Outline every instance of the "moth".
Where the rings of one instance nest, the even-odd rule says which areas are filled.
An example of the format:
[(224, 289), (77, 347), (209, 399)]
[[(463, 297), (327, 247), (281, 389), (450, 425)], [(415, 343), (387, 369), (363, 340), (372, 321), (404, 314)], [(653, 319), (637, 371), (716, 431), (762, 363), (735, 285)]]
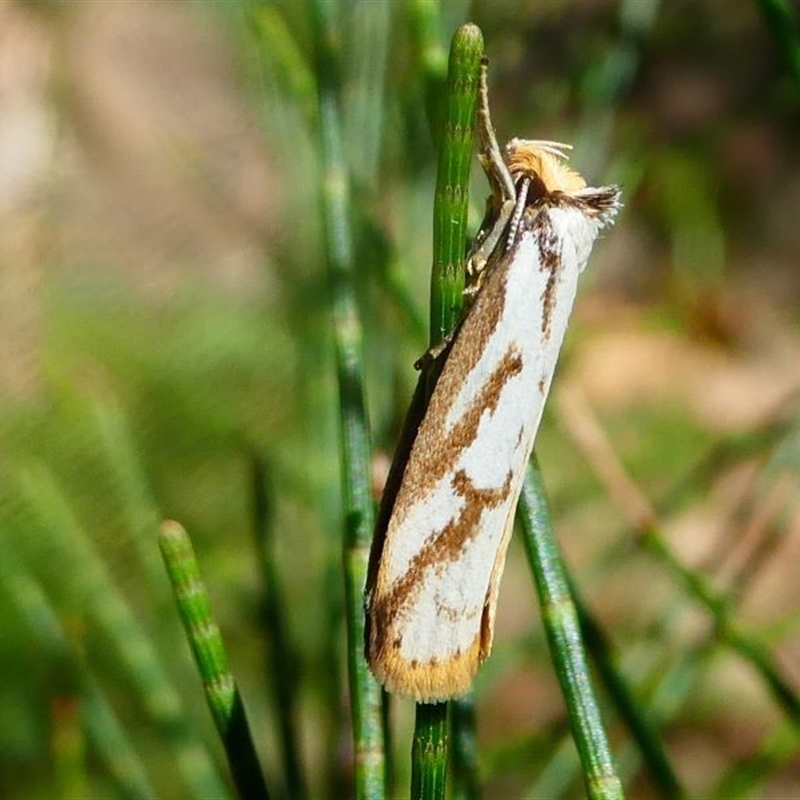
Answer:
[(440, 702), (466, 693), (480, 664), (490, 652), (498, 590), (525, 470), (529, 460), (582, 271), (599, 232), (612, 221), (619, 206), (620, 190), (615, 186), (592, 188), (566, 164), (565, 144), (514, 138), (501, 155), (489, 114), (486, 68), (483, 64), (477, 122), (480, 160), (491, 187), (486, 216), (467, 257), (467, 313), (441, 352), (430, 357), (428, 368), (438, 375), (427, 407), (402, 458), (396, 458), (385, 490), (372, 545), (365, 596), (365, 653), (370, 669), (387, 690), (425, 702)]

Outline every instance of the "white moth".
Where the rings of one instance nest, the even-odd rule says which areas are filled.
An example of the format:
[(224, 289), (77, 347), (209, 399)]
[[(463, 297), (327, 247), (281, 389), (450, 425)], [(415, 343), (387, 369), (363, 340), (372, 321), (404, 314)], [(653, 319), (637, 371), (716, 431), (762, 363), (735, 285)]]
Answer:
[(564, 144), (512, 139), (501, 157), (490, 121), (484, 67), (478, 120), (482, 162), (492, 188), (485, 221), (468, 258), (470, 308), (443, 353), (433, 357), (434, 368), (444, 362), (405, 461), (398, 461), (385, 492), (371, 553), (366, 593), (366, 656), (371, 669), (388, 690), (426, 702), (443, 701), (467, 692), (477, 669), (490, 652), (497, 595), (518, 498), (582, 271), (598, 233), (611, 222), (620, 203), (618, 187), (591, 188), (565, 164)]

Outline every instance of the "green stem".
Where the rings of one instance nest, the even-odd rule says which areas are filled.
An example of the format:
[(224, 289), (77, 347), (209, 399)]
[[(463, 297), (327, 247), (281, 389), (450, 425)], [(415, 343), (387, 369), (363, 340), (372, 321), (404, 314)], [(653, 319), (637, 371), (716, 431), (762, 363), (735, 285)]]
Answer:
[(448, 762), (448, 746), (447, 723), (448, 703), (430, 704), (419, 703), (416, 707), (416, 722), (412, 750), (412, 763), (411, 800), (439, 800), (444, 797)]
[(798, 23), (796, 11), (788, 0), (756, 0), (756, 5), (758, 5), (767, 24), (776, 40), (778, 47), (786, 61), (796, 90), (800, 93), (800, 30)]
[(448, 58), (441, 30), (441, 10), (439, 0), (411, 0), (407, 5), (410, 19), (410, 26), (416, 52), (416, 57), (422, 82), (426, 113), (435, 141), (440, 142), (443, 125), (443, 100), (446, 90), (448, 66)]
[(269, 61), (284, 95), (292, 98), (295, 107), (300, 110), (305, 121), (312, 127), (316, 122), (316, 89), (314, 77), (307, 58), (287, 24), (279, 6), (261, 2), (245, 4), (248, 19), (260, 56)]
[(287, 615), (275, 562), (274, 541), (271, 520), (271, 498), (268, 489), (267, 467), (264, 459), (257, 455), (252, 460), (253, 523), (257, 549), (260, 559), (264, 597), (264, 623), (269, 642), (269, 662), (268, 679), (272, 682), (278, 711), (286, 790), (290, 797), (302, 800), (307, 794), (300, 762), (297, 727), (299, 716), (297, 708), (297, 667), (294, 649), (287, 630)]
[(434, 212), (433, 244), (434, 256), (431, 280), (430, 327), (430, 345), (434, 346), (440, 343), (460, 321), (463, 307), (463, 291), (465, 283), (464, 257), (466, 249), (469, 196), (469, 184), (481, 59), (483, 55), (483, 39), (480, 29), (471, 24), (465, 24), (456, 31), (451, 45), (446, 100), (446, 114), (438, 165)]
[(344, 521), (343, 551), (348, 642), (348, 658), (355, 757), (355, 793), (357, 797), (382, 797), (385, 789), (385, 764), (381, 688), (368, 669), (363, 653), (364, 631), (363, 595), (374, 522), (374, 511), (371, 493), (370, 460), (371, 454), (362, 365), (362, 329), (355, 297), (354, 250), (350, 219), (350, 176), (345, 162), (339, 101), (341, 60), (338, 48), (340, 37), (333, 15), (336, 7), (325, 0), (316, 0), (313, 5), (317, 62), (318, 110), (321, 153), (321, 207), (331, 293), (331, 305), (340, 407), (342, 486)]
[(80, 666), (81, 682), (82, 722), (95, 759), (110, 775), (119, 796), (148, 800), (158, 797), (147, 775), (144, 763), (129, 740), (128, 734), (83, 657), (82, 653), (76, 654), (70, 645), (61, 620), (46, 595), (42, 584), (29, 573), (10, 546), (11, 537), (0, 540), (0, 592), (8, 608), (18, 612), (36, 643), (38, 651), (48, 662), (70, 664), (76, 659)]
[(269, 794), (260, 767), (239, 691), (229, 669), (227, 655), (218, 626), (214, 618), (191, 542), (185, 530), (177, 522), (166, 521), (162, 525), (159, 537), (159, 544), (184, 628), (202, 680), (208, 704), (225, 750), (234, 783), (242, 798), (268, 798)]
[(88, 784), (86, 766), (86, 742), (81, 721), (81, 697), (71, 692), (61, 692), (52, 697), (50, 715), (51, 737), (51, 749), (55, 792), (57, 797), (87, 797)]
[(763, 785), (782, 768), (796, 758), (800, 741), (797, 726), (784, 722), (769, 732), (756, 751), (746, 758), (736, 760), (728, 769), (708, 796), (722, 800), (734, 797), (764, 796)]
[(476, 725), (474, 696), (470, 695), (452, 701), (450, 705), (452, 741), (452, 764), (453, 786), (452, 792), (454, 800), (474, 800), (480, 796), (480, 786), (477, 765), (477, 754)]
[(139, 699), (144, 719), (157, 731), (165, 746), (172, 751), (177, 772), (185, 783), (186, 791), (195, 797), (227, 797), (227, 791), (214, 761), (187, 721), (187, 716), (180, 694), (169, 677), (152, 641), (142, 627), (137, 616), (111, 576), (93, 541), (81, 525), (51, 472), (42, 467), (25, 470), (20, 477), (19, 494), (30, 517), (26, 522), (27, 532), (35, 532), (22, 539), (32, 558), (42, 563), (58, 563), (59, 571), (49, 577), (51, 591), (72, 595), (82, 610), (82, 619), (93, 629), (105, 655), (115, 658), (133, 696)]
[(555, 542), (540, 472), (534, 456), (525, 477), (518, 511), (527, 555), (534, 576), (544, 624), (553, 660), (565, 700), (573, 735), (583, 768), (588, 797), (595, 799), (611, 800), (623, 797), (621, 784), (616, 774), (607, 738), (592, 689), (591, 678), (582, 641), (576, 609), (570, 594), (565, 572)]
[[(480, 29), (471, 24), (465, 24), (456, 31), (451, 44), (445, 110), (445, 119), (438, 165), (434, 212), (433, 246), (434, 250), (431, 285), (430, 345), (435, 346), (454, 329), (461, 317), (463, 305), (464, 273), (464, 255), (466, 251), (470, 169), (481, 59), (483, 55), (483, 39)], [(416, 719), (412, 755), (412, 798), (444, 798), (446, 783), (448, 742), (447, 719), (447, 703), (429, 705), (420, 703), (416, 706)]]
[(595, 664), (599, 677), (609, 696), (627, 725), (662, 797), (675, 799), (683, 797), (684, 793), (655, 724), (652, 712), (645, 716), (629, 684), (615, 662), (612, 645), (602, 627), (586, 606), (568, 575), (569, 584), (584, 639)]

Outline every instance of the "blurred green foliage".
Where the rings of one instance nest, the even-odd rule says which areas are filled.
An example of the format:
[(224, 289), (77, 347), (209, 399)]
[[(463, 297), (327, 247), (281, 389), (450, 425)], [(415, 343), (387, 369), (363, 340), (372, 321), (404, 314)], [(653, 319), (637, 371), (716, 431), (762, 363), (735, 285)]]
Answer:
[[(161, 519), (177, 518), (191, 533), (272, 787), (283, 781), (270, 667), (276, 657), (265, 641), (250, 471), (253, 452), (266, 457), (273, 500), (270, 514), (292, 648), (297, 648), (302, 757), (313, 795), (349, 787), (335, 383), (318, 200), (319, 168), (311, 21), (305, 3), (125, 4), (88, 14), (81, 4), (8, 3), (0, 25), (29, 35), (14, 44), (19, 86), (46, 119), (43, 164), (29, 186), (0, 188), (0, 330), (4, 342), (0, 387), (0, 790), (3, 797), (218, 796), (225, 781), (222, 759), (157, 553)], [(646, 374), (626, 395), (594, 391), (600, 418), (629, 472), (656, 501), (692, 476), (674, 517), (676, 544), (691, 566), (714, 572), (693, 532), (747, 529), (781, 475), (792, 487), (773, 521), (791, 544), (798, 442), (790, 435), (796, 379), (797, 229), (800, 36), (795, 7), (779, 0), (474, 2), (341, 3), (346, 156), (354, 184), (353, 219), (373, 440), (378, 453), (389, 454), (416, 377), (410, 366), (425, 346), (435, 154), (430, 128), (448, 36), (468, 18), (484, 29), (499, 137), (527, 136), (575, 143), (574, 164), (593, 183), (622, 183), (627, 207), (587, 274), (561, 372), (584, 369), (581, 353), (610, 330), (674, 339), (676, 360), (649, 366), (685, 381), (672, 395), (649, 394)], [(625, 671), (662, 722), (678, 771), (692, 793), (710, 797), (717, 787), (775, 797), (798, 792), (797, 728), (782, 729), (778, 710), (729, 650), (715, 649), (714, 632), (682, 589), (628, 545), (617, 508), (550, 408), (538, 448), (567, 552), (619, 646)], [(543, 636), (510, 610), (478, 698), (487, 793), (520, 795), (535, 782), (574, 794), (574, 753), (559, 750), (564, 712), (553, 701)], [(788, 661), (798, 646), (798, 591), (775, 568), (744, 615)], [(702, 406), (710, 373), (737, 377), (719, 390), (731, 406), (766, 410), (728, 420)], [(533, 594), (511, 564), (506, 603), (533, 621)], [(635, 758), (621, 745), (632, 795), (653, 791)], [(35, 125), (0, 162), (30, 163)], [(654, 688), (665, 674), (686, 682), (659, 706)], [(713, 515), (744, 492), (750, 509), (721, 522)], [(473, 220), (478, 219), (485, 187), (475, 171)], [(778, 436), (782, 467), (765, 469)], [(136, 151), (154, 128), (154, 155)], [(702, 670), (686, 664), (707, 643)], [(701, 520), (684, 529), (678, 512)], [(701, 467), (715, 446), (723, 455)]]

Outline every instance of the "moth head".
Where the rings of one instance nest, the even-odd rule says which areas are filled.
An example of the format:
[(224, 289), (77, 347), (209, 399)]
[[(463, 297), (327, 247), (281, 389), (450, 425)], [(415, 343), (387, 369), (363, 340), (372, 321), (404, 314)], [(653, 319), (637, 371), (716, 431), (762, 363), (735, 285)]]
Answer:
[(555, 142), (536, 140), (524, 140), (514, 138), (506, 146), (506, 162), (515, 184), (520, 178), (529, 178), (532, 182), (541, 184), (545, 194), (557, 193), (568, 194), (580, 191), (586, 187), (586, 183), (580, 174), (570, 168), (566, 163), (568, 157), (564, 150), (572, 149), (570, 145)]

